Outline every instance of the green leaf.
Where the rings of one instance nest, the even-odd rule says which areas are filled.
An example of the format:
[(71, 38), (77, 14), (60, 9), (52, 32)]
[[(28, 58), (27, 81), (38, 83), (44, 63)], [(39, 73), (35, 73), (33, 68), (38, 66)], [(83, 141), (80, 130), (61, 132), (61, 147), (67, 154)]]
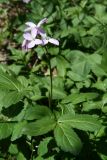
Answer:
[(26, 159), (22, 153), (20, 151), (17, 157), (17, 160), (26, 160)]
[(2, 106), (4, 106), (6, 108), (12, 105), (12, 104), (16, 104), (18, 102), (22, 99), (26, 92), (24, 91), (25, 92), (12, 91), (5, 93), (5, 94), (1, 101)]
[(88, 93), (74, 93), (70, 95), (65, 97), (62, 101), (62, 103), (69, 103), (76, 104), (89, 100), (94, 99), (98, 97), (98, 93), (92, 92)]
[(29, 79), (28, 79), (23, 76), (18, 76), (18, 80), (22, 85), (23, 86), (26, 88), (27, 88), (29, 83)]
[(103, 76), (107, 76), (107, 74), (103, 69), (102, 67), (101, 69), (101, 66), (94, 64), (91, 68), (94, 74), (99, 77)]
[(100, 65), (101, 64), (102, 56), (96, 53), (90, 55), (88, 55), (87, 60), (89, 63), (89, 64), (93, 65), (91, 64), (96, 64)]
[(14, 90), (21, 91), (23, 87), (21, 83), (15, 78), (14, 77), (7, 74), (8, 73), (3, 73), (0, 69), (0, 88), (3, 89)]
[(24, 89), (26, 88), (14, 77), (9, 75), (10, 74), (4, 73), (4, 72), (0, 70), (0, 107), (8, 107), (13, 104), (15, 104), (21, 100), (26, 93), (28, 91)]
[(14, 123), (9, 123), (3, 122), (5, 123), (1, 122), (0, 123), (0, 140), (3, 139), (4, 139), (10, 136), (12, 133), (14, 125)]
[(11, 136), (11, 141), (13, 141), (21, 137), (23, 132), (22, 133), (23, 129), (24, 125), (25, 126), (27, 122), (25, 121), (20, 122), (16, 123), (13, 129), (12, 138)]
[(17, 61), (18, 60), (24, 60), (25, 52), (24, 52), (21, 50), (16, 49), (11, 47), (9, 47), (10, 50), (12, 54), (10, 58)]
[(17, 76), (19, 74), (23, 66), (24, 65), (20, 65), (12, 64), (8, 66), (9, 70), (10, 70), (16, 74)]
[(105, 83), (103, 82), (105, 81), (98, 80), (97, 82), (92, 84), (92, 87), (97, 89), (100, 90), (105, 91), (105, 93), (107, 88)]
[(53, 137), (48, 137), (44, 139), (40, 142), (40, 143), (38, 147), (38, 151), (37, 151), (39, 156), (41, 156), (45, 155), (48, 151), (48, 144), (52, 138)]
[(54, 47), (50, 47), (48, 50), (49, 54), (54, 55), (58, 55), (59, 51), (59, 48)]
[(99, 110), (97, 109), (101, 109), (102, 105), (102, 101), (87, 101), (89, 102), (84, 102), (83, 105), (82, 111), (83, 111), (87, 112), (91, 110), (95, 109)]
[(26, 111), (24, 119), (29, 120), (40, 119), (46, 116), (51, 116), (52, 114), (51, 110), (47, 107), (45, 106), (40, 105), (37, 105), (33, 106), (29, 106), (29, 107)]
[[(61, 99), (65, 97), (66, 95), (66, 93), (64, 89), (64, 81), (62, 77), (55, 76), (57, 77), (53, 77), (53, 99)], [(49, 89), (49, 84), (48, 87)]]
[(86, 62), (88, 61), (82, 61), (78, 63), (77, 63), (72, 66), (72, 71), (77, 74), (84, 79), (87, 77), (90, 71), (90, 67), (89, 63)]
[(2, 110), (4, 98), (8, 92), (7, 90), (0, 90), (0, 110)]
[(102, 98), (103, 105), (105, 105), (107, 102), (107, 93), (105, 93)]
[(77, 155), (80, 151), (82, 147), (82, 144), (80, 139), (76, 133), (68, 126), (70, 125), (59, 123), (59, 121), (54, 131), (54, 134), (56, 142), (59, 147), (61, 147), (62, 150), (66, 152), (70, 152), (75, 155)]
[(40, 156), (37, 157), (32, 160), (43, 160), (45, 159)]
[(100, 129), (101, 127), (101, 123), (99, 122), (97, 117), (90, 115), (81, 114), (80, 116), (79, 114), (73, 115), (67, 114), (62, 116), (58, 119), (58, 123), (59, 123), (71, 126), (71, 127), (86, 131), (95, 131)]
[(51, 157), (46, 158), (46, 160), (55, 160), (53, 155), (52, 157), (51, 155)]
[(107, 56), (106, 52), (107, 54), (107, 49), (104, 49), (102, 57), (101, 66), (103, 68), (106, 73), (107, 71)]
[(63, 114), (68, 114), (75, 115), (75, 112), (74, 105), (71, 103), (67, 104), (60, 104), (57, 106), (61, 108), (62, 115)]
[(95, 7), (95, 13), (96, 11), (95, 15), (99, 18), (102, 18), (102, 15), (103, 17), (106, 12), (106, 7), (104, 5), (100, 4), (97, 4), (96, 2)]
[(84, 77), (79, 74), (72, 72), (74, 71), (69, 71), (68, 70), (67, 75), (71, 80), (76, 81), (82, 81), (86, 79), (86, 77)]
[(63, 56), (65, 56), (66, 57), (68, 61), (70, 61), (73, 66), (74, 63), (74, 66), (76, 62), (76, 64), (82, 61), (86, 60), (86, 57), (84, 53), (78, 50), (74, 50), (66, 49), (63, 51), (62, 52)]
[[(44, 160), (44, 157), (43, 159), (41, 156), (39, 156), (33, 159), (34, 160)], [(45, 159), (46, 160), (55, 160), (54, 157), (55, 156), (50, 156), (52, 157), (45, 158)]]
[(53, 89), (53, 99), (62, 99), (66, 96), (66, 92), (63, 90), (59, 88), (54, 86)]
[(56, 124), (56, 122), (53, 116), (49, 117), (48, 115), (47, 117), (43, 117), (43, 118), (34, 122), (33, 122), (26, 124), (24, 128), (23, 129), (23, 134), (26, 134), (32, 136), (37, 136), (45, 134), (54, 129), (54, 128)]
[(9, 147), (9, 153), (12, 154), (17, 154), (18, 153), (18, 149), (16, 144), (11, 144)]
[(57, 64), (58, 75), (62, 77), (64, 77), (66, 73), (66, 69), (69, 65), (68, 62), (63, 58), (65, 57), (59, 56), (56, 57), (56, 64), (57, 62), (56, 66)]

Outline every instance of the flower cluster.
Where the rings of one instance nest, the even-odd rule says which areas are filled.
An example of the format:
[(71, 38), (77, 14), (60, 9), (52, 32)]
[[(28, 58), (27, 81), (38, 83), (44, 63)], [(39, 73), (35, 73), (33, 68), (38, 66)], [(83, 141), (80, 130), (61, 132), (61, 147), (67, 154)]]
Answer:
[(28, 3), (32, 0), (23, 0), (24, 3)]
[(46, 32), (41, 28), (41, 25), (47, 22), (47, 18), (45, 18), (41, 20), (37, 25), (32, 22), (28, 22), (26, 23), (27, 27), (24, 31), (23, 37), (24, 37), (23, 43), (22, 44), (22, 48), (27, 51), (28, 51), (28, 49), (32, 48), (36, 45), (45, 45), (49, 42), (55, 45), (59, 45), (59, 41), (53, 38), (47, 36)]

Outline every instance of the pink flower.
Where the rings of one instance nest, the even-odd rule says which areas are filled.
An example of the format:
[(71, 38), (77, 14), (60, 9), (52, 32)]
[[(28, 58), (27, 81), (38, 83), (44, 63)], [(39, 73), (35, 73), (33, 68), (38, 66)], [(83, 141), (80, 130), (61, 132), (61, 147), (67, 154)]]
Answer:
[(23, 50), (28, 51), (28, 49), (32, 48), (36, 45), (42, 44), (43, 43), (42, 40), (36, 38), (36, 37), (33, 33), (33, 35), (29, 33), (24, 33), (23, 35), (24, 39), (22, 45), (22, 49), (25, 49)]
[(49, 37), (45, 34), (43, 35), (42, 36), (43, 45), (49, 44), (47, 43), (49, 42), (53, 44), (58, 46), (59, 45), (59, 41), (53, 38)]
[(28, 26), (24, 31), (26, 32), (31, 31), (32, 34), (35, 34), (36, 37), (38, 34), (45, 34), (44, 30), (40, 28), (42, 24), (46, 23), (47, 22), (47, 18), (45, 18), (40, 21), (39, 22), (37, 25), (32, 22), (30, 22), (24, 23)]
[[(53, 38), (47, 36), (47, 35), (44, 30), (40, 28), (42, 24), (46, 23), (47, 22), (47, 18), (45, 18), (41, 20), (37, 25), (32, 22), (28, 22), (26, 23), (27, 27), (24, 31), (23, 38), (24, 36), (24, 39), (22, 45), (22, 49), (26, 50), (27, 51), (31, 48), (32, 48), (36, 45), (45, 45), (49, 43), (51, 43), (58, 46), (59, 45), (59, 41)], [(37, 37), (39, 38), (36, 38)]]

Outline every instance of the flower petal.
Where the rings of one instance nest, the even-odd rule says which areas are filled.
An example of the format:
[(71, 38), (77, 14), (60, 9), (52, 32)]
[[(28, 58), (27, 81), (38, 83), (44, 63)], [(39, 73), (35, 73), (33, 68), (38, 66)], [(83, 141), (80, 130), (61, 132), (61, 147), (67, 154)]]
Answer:
[(55, 45), (59, 45), (59, 41), (53, 38), (49, 38), (49, 40), (48, 41), (53, 44)]
[(45, 18), (40, 21), (39, 22), (37, 25), (37, 27), (39, 27), (43, 24), (47, 22), (47, 18)]
[(24, 39), (22, 43), (22, 47), (24, 47), (26, 44), (26, 40)]
[(37, 25), (32, 22), (26, 22), (25, 24), (30, 27), (32, 28), (37, 27), (35, 26)]
[(39, 39), (36, 39), (34, 40), (36, 45), (43, 44), (43, 41)]
[(28, 42), (28, 48), (32, 48), (36, 45), (43, 44), (42, 40), (38, 39), (34, 39), (36, 40), (32, 40), (29, 44)]
[(24, 33), (23, 35), (24, 39), (27, 39), (25, 40), (31, 41), (32, 39), (32, 37), (30, 33)]
[(27, 44), (28, 46), (28, 41), (24, 39), (23, 43), (22, 44), (22, 50), (27, 51), (28, 51), (28, 47)]
[(33, 28), (31, 31), (31, 34), (34, 39), (37, 35), (37, 30), (38, 32), (37, 28)]
[(41, 44), (46, 45), (49, 41), (46, 39), (42, 39), (43, 43)]
[(43, 38), (46, 34), (45, 31), (39, 27), (36, 29), (38, 30), (38, 34), (40, 34)]
[(35, 40), (32, 40), (32, 41), (28, 43), (28, 47), (29, 49), (34, 47), (36, 44), (35, 45)]

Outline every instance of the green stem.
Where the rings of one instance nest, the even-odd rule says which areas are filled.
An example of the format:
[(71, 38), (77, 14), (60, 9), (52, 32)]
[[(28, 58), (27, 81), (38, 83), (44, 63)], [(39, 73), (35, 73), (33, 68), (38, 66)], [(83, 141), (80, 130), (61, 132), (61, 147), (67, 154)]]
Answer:
[(51, 109), (52, 105), (52, 90), (53, 86), (52, 77), (52, 69), (50, 60), (50, 56), (46, 47), (45, 46), (46, 51), (46, 55), (48, 62), (50, 74), (50, 85), (49, 98), (49, 106)]

